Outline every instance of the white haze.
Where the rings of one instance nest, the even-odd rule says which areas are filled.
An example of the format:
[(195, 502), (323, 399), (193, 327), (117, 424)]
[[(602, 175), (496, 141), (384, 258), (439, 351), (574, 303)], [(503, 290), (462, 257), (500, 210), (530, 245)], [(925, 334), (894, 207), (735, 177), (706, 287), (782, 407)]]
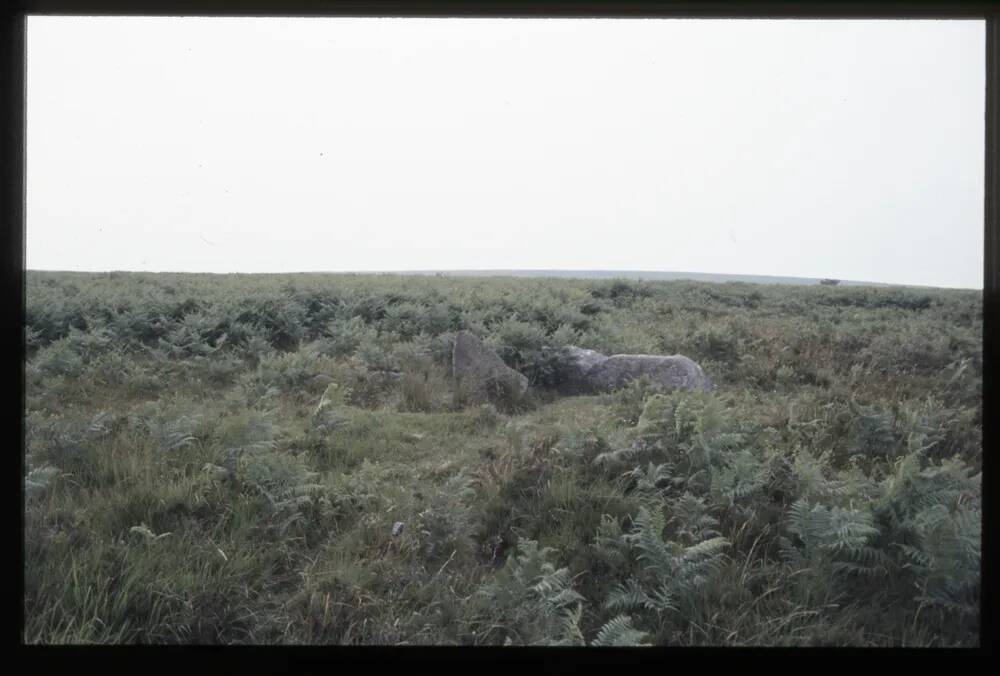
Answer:
[(28, 100), (26, 265), (30, 269), (250, 272), (457, 269), (665, 270), (818, 277), (981, 289), (983, 269), (984, 21), (546, 20), (29, 17), (28, 26)]

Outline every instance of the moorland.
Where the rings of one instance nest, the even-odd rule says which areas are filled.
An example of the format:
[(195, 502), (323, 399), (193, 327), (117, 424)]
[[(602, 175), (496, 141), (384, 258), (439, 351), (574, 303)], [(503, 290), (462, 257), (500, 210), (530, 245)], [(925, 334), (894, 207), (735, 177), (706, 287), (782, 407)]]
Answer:
[[(982, 292), (858, 286), (775, 286), (740, 283), (376, 275), (235, 275), (27, 272), (24, 456), (24, 640), (29, 643), (244, 643), (267, 644), (973, 646), (979, 642), (982, 421)], [(698, 362), (716, 386), (710, 391), (658, 391), (642, 379), (614, 392), (574, 396), (559, 393), (561, 345), (615, 353), (682, 354)], [(456, 395), (449, 369), (452, 339), (458, 330), (471, 331), (532, 383), (528, 391), (473, 404)]]

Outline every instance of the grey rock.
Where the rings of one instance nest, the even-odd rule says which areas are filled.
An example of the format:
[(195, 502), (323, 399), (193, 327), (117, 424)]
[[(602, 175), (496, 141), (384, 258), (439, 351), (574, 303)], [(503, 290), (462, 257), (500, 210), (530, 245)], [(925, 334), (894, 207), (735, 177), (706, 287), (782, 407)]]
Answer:
[(331, 383), (335, 380), (326, 374), (320, 373), (315, 375), (310, 379), (314, 383), (324, 385)]
[(700, 390), (710, 390), (714, 386), (697, 363), (682, 355), (663, 356), (649, 355), (612, 355), (587, 371), (586, 380), (591, 386), (599, 391), (610, 391), (624, 386), (636, 379), (645, 376), (655, 385), (665, 389)]
[(505, 384), (516, 389), (522, 394), (528, 390), (528, 379), (522, 374), (510, 368), (476, 336), (466, 331), (461, 331), (456, 334), (453, 348), (452, 363), (452, 372), (457, 385), (468, 398), (477, 401), (489, 400), (493, 388), (498, 384)]
[(399, 536), (402, 532), (404, 526), (404, 522), (395, 522), (390, 533), (394, 536)]
[(664, 356), (654, 355), (618, 355), (606, 356), (596, 351), (573, 346), (565, 346), (561, 351), (560, 367), (557, 380), (561, 391), (568, 394), (582, 394), (600, 392), (608, 392), (626, 385), (633, 380), (645, 376), (657, 387), (664, 389), (712, 389), (712, 384), (697, 363), (681, 355)]
[(561, 349), (561, 361), (558, 376), (558, 389), (565, 393), (583, 393), (593, 390), (592, 386), (588, 380), (588, 373), (595, 367), (607, 360), (608, 356), (592, 350), (570, 345)]
[(570, 358), (575, 369), (582, 374), (584, 374), (595, 366), (604, 362), (608, 357), (594, 350), (586, 349), (573, 346), (567, 346), (566, 353)]

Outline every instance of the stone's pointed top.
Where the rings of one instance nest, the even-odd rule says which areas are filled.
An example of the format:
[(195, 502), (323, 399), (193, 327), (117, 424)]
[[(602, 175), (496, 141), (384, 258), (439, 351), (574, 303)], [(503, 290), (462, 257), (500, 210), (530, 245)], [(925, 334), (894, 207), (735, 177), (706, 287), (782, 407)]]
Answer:
[(510, 368), (475, 335), (467, 331), (459, 331), (456, 335), (453, 349), (452, 362), (453, 376), (466, 395), (475, 400), (483, 401), (490, 398), (492, 388), (499, 384), (516, 388), (522, 394), (528, 390), (528, 381), (525, 376)]

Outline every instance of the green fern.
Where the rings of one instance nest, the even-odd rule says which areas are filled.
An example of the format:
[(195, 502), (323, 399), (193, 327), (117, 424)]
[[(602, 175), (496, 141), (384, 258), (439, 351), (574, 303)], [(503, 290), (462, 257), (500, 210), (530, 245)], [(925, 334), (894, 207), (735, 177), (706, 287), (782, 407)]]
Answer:
[(666, 521), (661, 509), (642, 506), (634, 520), (634, 528), (621, 536), (623, 549), (634, 557), (639, 567), (636, 575), (616, 587), (609, 595), (605, 604), (607, 608), (625, 610), (641, 608), (659, 615), (678, 608), (678, 602), (693, 603), (695, 592), (719, 571), (724, 560), (724, 549), (730, 545), (727, 539), (713, 535), (714, 521), (701, 510), (690, 497), (681, 502), (693, 519), (692, 523), (682, 522), (679, 530), (684, 532), (684, 538), (693, 541), (689, 546), (676, 541), (662, 539)]
[(853, 455), (858, 454), (870, 456), (883, 456), (892, 455), (897, 448), (896, 423), (896, 417), (892, 412), (879, 410), (871, 406), (861, 406), (852, 401), (850, 405), (854, 417), (849, 428), (849, 452)]
[(888, 512), (896, 523), (902, 523), (924, 510), (939, 505), (953, 508), (962, 503), (978, 505), (981, 491), (981, 472), (973, 475), (973, 470), (960, 458), (945, 459), (938, 464), (922, 467), (925, 453), (918, 451), (904, 456), (896, 463), (895, 470), (883, 483), (883, 493), (879, 507)]
[(636, 447), (655, 455), (664, 456), (675, 464), (678, 475), (688, 477), (689, 484), (694, 475), (726, 461), (727, 456), (739, 450), (744, 442), (744, 436), (731, 430), (723, 407), (714, 394), (702, 392), (676, 392), (669, 395), (657, 394), (647, 399), (638, 423), (632, 434)]
[(118, 418), (102, 411), (89, 418), (73, 417), (69, 418), (53, 417), (46, 418), (36, 415), (28, 415), (25, 419), (25, 444), (26, 456), (29, 462), (40, 462), (64, 468), (70, 467), (73, 463), (81, 460), (94, 451), (94, 442), (107, 436), (118, 422)]
[(619, 448), (613, 448), (609, 450), (598, 453), (593, 460), (593, 464), (602, 467), (618, 467), (632, 460), (643, 451), (638, 444), (632, 444)]
[(940, 445), (947, 435), (947, 428), (954, 422), (955, 416), (954, 411), (943, 407), (935, 398), (930, 397), (918, 405), (909, 404), (901, 407), (900, 416), (898, 421), (905, 444), (908, 453), (924, 453)]
[(185, 413), (178, 415), (174, 412), (162, 410), (158, 405), (150, 403), (140, 406), (135, 414), (131, 416), (131, 423), (133, 427), (146, 433), (153, 442), (158, 450), (165, 453), (171, 452), (192, 444), (197, 440), (194, 433), (201, 421), (201, 415)]
[(233, 449), (239, 452), (234, 455), (234, 474), (239, 483), (252, 494), (263, 496), (269, 502), (279, 532), (283, 534), (294, 524), (304, 519), (304, 510), (313, 505), (328, 511), (332, 506), (326, 485), (316, 482), (319, 473), (310, 470), (302, 459), (293, 455), (262, 449)]
[(752, 453), (746, 450), (742, 450), (736, 453), (729, 455), (721, 467), (713, 468), (711, 475), (711, 491), (717, 500), (732, 507), (737, 502), (746, 498), (761, 490), (767, 483), (769, 474), (767, 466), (759, 461)]
[(558, 616), (558, 633), (555, 639), (548, 644), (555, 646), (585, 646), (586, 642), (580, 627), (580, 622), (582, 618), (583, 607), (582, 603), (578, 603), (575, 607), (570, 608)]
[(808, 448), (798, 447), (795, 452), (792, 464), (792, 475), (797, 485), (797, 493), (805, 499), (814, 501), (823, 500), (829, 497), (830, 489), (829, 476), (832, 472), (830, 460), (832, 454), (828, 451), (816, 456)]
[(671, 517), (670, 523), (675, 525), (677, 536), (689, 543), (695, 543), (722, 535), (716, 528), (719, 524), (718, 520), (709, 514), (704, 498), (697, 497), (689, 493), (685, 493), (670, 504)]
[(637, 578), (630, 578), (619, 584), (609, 593), (605, 603), (605, 608), (612, 610), (626, 610), (641, 608), (659, 613), (677, 609), (675, 604), (676, 594), (665, 580), (648, 592), (643, 588), (643, 584)]
[(633, 627), (631, 618), (626, 615), (618, 615), (601, 627), (596, 638), (589, 645), (596, 647), (625, 646), (647, 646), (651, 644), (645, 643), (648, 634)]
[(643, 499), (650, 499), (661, 497), (670, 487), (676, 483), (673, 473), (673, 465), (669, 463), (654, 464), (650, 461), (646, 468), (638, 467), (622, 475), (622, 485), (626, 490), (630, 490)]
[(916, 575), (916, 583), (920, 592), (915, 599), (921, 603), (937, 605), (965, 613), (977, 612), (981, 570), (981, 511), (976, 507), (952, 509), (938, 503), (923, 510), (913, 517), (910, 523), (916, 535), (917, 545), (898, 545), (909, 561), (904, 566)]
[(814, 575), (821, 576), (826, 570), (835, 573), (858, 574), (874, 576), (886, 573), (887, 557), (871, 545), (881, 533), (874, 523), (873, 515), (870, 510), (832, 507), (811, 504), (807, 499), (800, 499), (793, 504), (788, 513), (787, 530), (797, 538), (798, 545), (784, 537), (779, 540), (783, 557), (793, 568), (811, 570)]
[(568, 568), (557, 568), (548, 560), (556, 552), (550, 547), (538, 548), (538, 542), (521, 538), (518, 543), (516, 555), (510, 557), (497, 577), (479, 589), (478, 595), (490, 603), (490, 613), (499, 613), (509, 631), (517, 636), (516, 641), (508, 634), (509, 641), (533, 645), (577, 645), (582, 638), (579, 623), (582, 611), (579, 605), (585, 599), (572, 588)]
[(601, 522), (598, 527), (593, 546), (602, 558), (613, 566), (620, 567), (626, 563), (626, 556), (623, 550), (622, 531), (618, 520), (608, 515), (602, 515)]

